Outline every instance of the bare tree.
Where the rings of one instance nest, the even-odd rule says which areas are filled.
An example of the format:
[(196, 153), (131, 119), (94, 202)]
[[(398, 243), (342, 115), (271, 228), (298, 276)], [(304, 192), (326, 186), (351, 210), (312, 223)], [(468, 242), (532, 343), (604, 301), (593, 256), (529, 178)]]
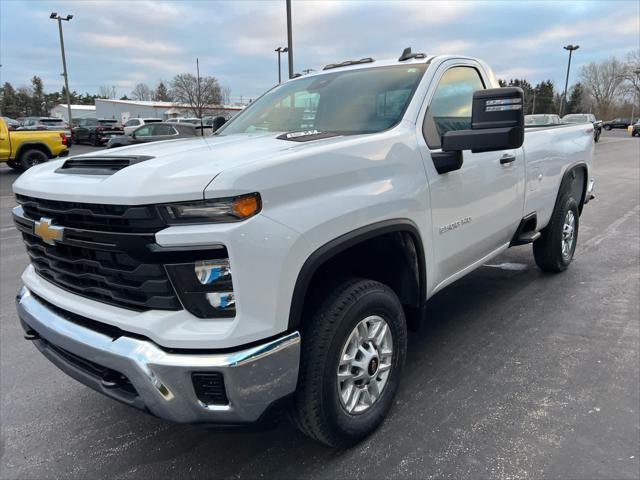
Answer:
[(103, 85), (99, 87), (98, 92), (98, 97), (99, 97), (107, 99), (115, 99), (116, 97), (116, 91), (115, 86), (109, 86)]
[(216, 78), (208, 76), (200, 79), (200, 85), (198, 85), (198, 80), (194, 75), (187, 73), (176, 75), (171, 82), (171, 93), (174, 101), (188, 105), (196, 117), (201, 118), (206, 110), (213, 105), (219, 105), (223, 99), (223, 92)]
[(149, 86), (143, 83), (138, 83), (134, 88), (131, 93), (131, 97), (135, 100), (144, 101), (148, 101), (152, 100), (153, 96), (153, 92)]
[(606, 119), (608, 118), (616, 100), (623, 91), (623, 84), (625, 80), (626, 65), (613, 56), (611, 58), (599, 63), (591, 63), (583, 67), (581, 71), (581, 81), (586, 90), (593, 101), (596, 113), (601, 118)]
[(624, 77), (630, 91), (630, 96), (635, 102), (635, 99), (640, 98), (640, 49), (633, 50), (627, 54), (626, 65)]

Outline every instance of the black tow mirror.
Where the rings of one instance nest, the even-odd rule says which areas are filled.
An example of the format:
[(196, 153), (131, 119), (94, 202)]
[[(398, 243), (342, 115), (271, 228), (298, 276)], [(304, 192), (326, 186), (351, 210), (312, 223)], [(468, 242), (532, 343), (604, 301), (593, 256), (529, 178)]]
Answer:
[(442, 152), (432, 154), (436, 170), (441, 174), (460, 169), (463, 161), (462, 151), (483, 152), (496, 151), (519, 148), (523, 144), (524, 138), (524, 91), (517, 87), (506, 87), (476, 91), (473, 96), (472, 109), (471, 129), (447, 131), (442, 137), (441, 147)]
[(445, 133), (442, 138), (442, 150), (449, 151), (471, 150), (473, 152), (485, 152), (519, 148), (523, 144), (524, 138), (524, 91), (516, 86), (476, 91), (473, 96), (471, 129), (451, 131)]
[(218, 116), (213, 119), (212, 124), (212, 129), (214, 133), (216, 131), (226, 123), (226, 118), (222, 116)]

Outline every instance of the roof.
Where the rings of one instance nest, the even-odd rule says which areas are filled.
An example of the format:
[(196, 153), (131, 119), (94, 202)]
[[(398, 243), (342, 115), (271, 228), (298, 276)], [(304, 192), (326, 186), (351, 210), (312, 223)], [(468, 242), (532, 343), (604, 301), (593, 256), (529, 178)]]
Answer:
[[(73, 104), (72, 103), (71, 108), (77, 110), (95, 110), (95, 105), (81, 105)], [(67, 104), (59, 104), (55, 106), (57, 107), (68, 108)]]
[[(182, 104), (174, 102), (156, 101), (125, 100), (106, 99), (96, 99), (95, 102), (102, 102), (149, 107), (154, 108), (181, 108), (185, 109), (192, 107), (187, 104)], [(208, 105), (204, 108), (209, 109), (238, 110), (242, 110), (243, 107), (231, 105)]]

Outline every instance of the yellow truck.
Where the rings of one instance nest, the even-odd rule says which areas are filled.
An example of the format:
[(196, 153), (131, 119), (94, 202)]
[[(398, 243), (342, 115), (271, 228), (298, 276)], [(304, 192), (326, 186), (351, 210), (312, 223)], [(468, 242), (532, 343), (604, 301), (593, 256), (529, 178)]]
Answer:
[(39, 130), (10, 131), (4, 119), (0, 117), (0, 163), (6, 162), (8, 166), (16, 170), (25, 170), (35, 165), (45, 162), (50, 159), (57, 157), (62, 157), (68, 155), (68, 141), (65, 133), (61, 131)]

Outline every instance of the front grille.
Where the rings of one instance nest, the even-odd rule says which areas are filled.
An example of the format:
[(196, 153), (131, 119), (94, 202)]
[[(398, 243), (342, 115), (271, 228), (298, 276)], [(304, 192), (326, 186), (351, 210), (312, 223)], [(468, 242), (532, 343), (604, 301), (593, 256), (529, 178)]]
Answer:
[[(152, 309), (169, 310), (180, 310), (182, 306), (164, 268), (165, 256), (153, 252), (156, 247), (153, 233), (165, 226), (155, 206), (127, 206), (90, 204), (38, 199), (17, 194), (17, 200), (22, 205), (13, 210), (16, 226), (21, 232), (34, 269), (41, 276), (52, 283), (68, 291), (97, 301), (132, 310), (143, 311)], [(34, 223), (44, 217), (51, 219), (51, 224), (64, 227), (63, 238), (52, 245), (43, 241), (34, 231)]]
[(138, 311), (153, 309), (178, 310), (181, 306), (169, 281), (162, 264), (141, 263), (124, 252), (93, 249), (57, 243), (53, 246), (44, 243), (34, 235), (23, 231), (23, 238), (34, 268), (39, 275), (62, 288), (77, 294), (98, 301)]
[(131, 206), (95, 204), (39, 199), (22, 195), (16, 195), (17, 200), (23, 208), (25, 217), (35, 221), (43, 217), (53, 219), (57, 224), (73, 228), (117, 232), (136, 233), (155, 232), (167, 226), (156, 207), (152, 205)]

